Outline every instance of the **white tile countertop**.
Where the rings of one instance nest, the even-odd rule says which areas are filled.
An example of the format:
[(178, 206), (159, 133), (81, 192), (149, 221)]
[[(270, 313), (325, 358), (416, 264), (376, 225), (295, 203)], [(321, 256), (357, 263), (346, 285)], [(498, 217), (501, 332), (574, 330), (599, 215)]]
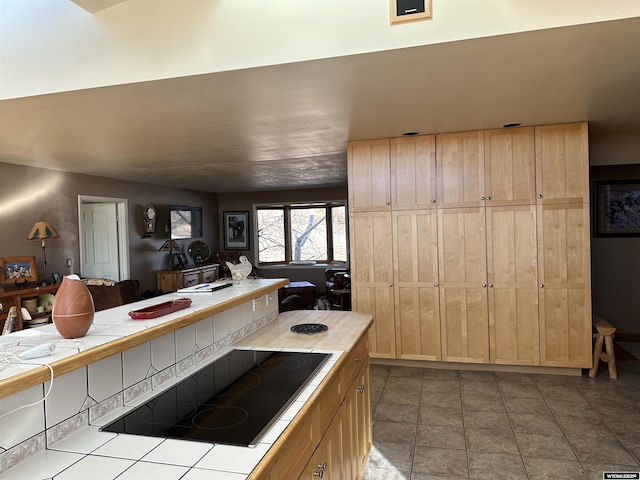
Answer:
[[(224, 309), (225, 305), (234, 300), (272, 286), (276, 290), (283, 279), (259, 279), (247, 281), (243, 284), (213, 292), (184, 294), (180, 293), (172, 293), (113, 308), (95, 313), (93, 323), (86, 336), (76, 339), (64, 339), (57, 331), (53, 323), (36, 328), (23, 330), (0, 336), (0, 352), (20, 353), (30, 347), (49, 342), (54, 343), (56, 348), (52, 355), (46, 357), (46, 363), (55, 366), (56, 362), (137, 334), (143, 334), (150, 331), (156, 327), (168, 325), (191, 314), (197, 318), (197, 314), (206, 315), (208, 311), (219, 307)], [(134, 320), (129, 317), (129, 312), (179, 298), (189, 298), (193, 301), (188, 308), (150, 320)], [(6, 389), (11, 378), (38, 369), (42, 370), (42, 364), (45, 359), (40, 358), (19, 363), (0, 363), (0, 390)], [(233, 324), (227, 327), (233, 331)], [(277, 302), (277, 296), (272, 300)]]
[[(284, 279), (262, 280), (206, 294), (189, 294), (193, 302), (189, 308), (153, 320), (135, 321), (128, 316), (129, 311), (185, 296), (175, 293), (96, 313), (94, 323), (86, 336), (76, 340), (63, 340), (51, 325), (0, 336), (4, 348), (17, 350), (48, 341), (56, 341), (56, 351), (47, 359), (53, 367), (66, 366), (65, 370), (56, 374), (50, 397), (41, 400), (49, 385), (48, 376), (39, 384), (11, 395), (0, 393), (0, 479), (125, 479), (142, 478), (195, 480), (209, 478), (236, 480), (246, 479), (287, 428), (309, 399), (319, 394), (319, 386), (332, 375), (337, 363), (369, 327), (372, 321), (371, 316), (354, 312), (304, 311), (277, 313), (277, 289)], [(103, 432), (98, 429), (107, 424), (228, 352), (232, 347), (241, 349), (284, 350), (330, 353), (331, 357), (291, 405), (287, 408), (254, 448)], [(301, 335), (290, 332), (291, 325), (320, 320), (330, 326), (329, 332), (318, 335)], [(44, 366), (0, 365), (0, 386), (9, 385), (27, 369), (44, 369)], [(114, 342), (125, 347), (112, 350), (110, 356), (101, 355), (93, 363), (82, 356), (107, 348)], [(33, 402), (38, 404), (10, 415), (2, 416), (17, 406)], [(82, 359), (83, 367), (73, 369), (69, 366), (75, 357)], [(150, 340), (139, 340), (148, 331)]]

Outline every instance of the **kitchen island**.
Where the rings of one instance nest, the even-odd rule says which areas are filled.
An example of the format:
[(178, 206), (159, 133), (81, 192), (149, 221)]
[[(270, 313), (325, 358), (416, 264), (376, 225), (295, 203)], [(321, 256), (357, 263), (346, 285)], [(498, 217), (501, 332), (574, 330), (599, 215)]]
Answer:
[[(131, 321), (126, 314), (129, 310), (148, 306), (150, 301), (97, 313), (94, 325), (97, 331), (81, 339), (82, 348), (63, 340), (50, 360), (56, 375), (51, 393), (44, 402), (0, 418), (1, 442), (7, 442), (10, 448), (1, 451), (3, 471), (0, 478), (50, 478), (62, 472), (59, 478), (74, 477), (83, 473), (94, 478), (97, 470), (107, 478), (141, 478), (162, 469), (162, 478), (208, 479), (214, 470), (217, 478), (298, 478), (308, 465), (314, 474), (315, 455), (324, 455), (329, 445), (333, 450), (332, 462), (358, 473), (370, 445), (370, 413), (368, 409), (368, 350), (366, 333), (372, 320), (370, 315), (347, 312), (292, 311), (277, 318), (277, 290), (287, 280), (262, 280), (195, 298), (192, 310), (173, 313), (169, 319), (140, 322)], [(296, 349), (331, 352), (331, 359), (254, 448), (99, 432), (99, 427), (152, 397), (183, 377), (225, 353), (232, 346), (241, 348)], [(0, 415), (22, 405), (41, 400), (49, 382), (28, 387), (34, 373), (30, 370), (0, 378), (14, 393), (0, 401)], [(311, 335), (292, 334), (291, 324), (320, 320), (329, 326), (327, 332)], [(353, 444), (354, 455), (336, 455), (338, 445), (347, 447)], [(97, 339), (99, 332), (119, 337), (108, 342)], [(71, 357), (78, 355), (78, 368), (71, 368)], [(178, 293), (155, 298), (155, 302), (165, 301)], [(144, 339), (144, 330), (148, 330), (149, 339)], [(49, 370), (45, 367), (36, 367), (36, 371)]]

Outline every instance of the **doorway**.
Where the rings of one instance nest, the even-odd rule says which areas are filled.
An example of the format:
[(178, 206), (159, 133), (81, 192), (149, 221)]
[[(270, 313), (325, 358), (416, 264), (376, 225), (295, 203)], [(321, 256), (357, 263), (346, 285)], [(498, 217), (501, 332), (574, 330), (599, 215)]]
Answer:
[(80, 260), (80, 273), (82, 277), (108, 278), (117, 281), (128, 279), (130, 275), (130, 264), (128, 238), (128, 199), (78, 195)]

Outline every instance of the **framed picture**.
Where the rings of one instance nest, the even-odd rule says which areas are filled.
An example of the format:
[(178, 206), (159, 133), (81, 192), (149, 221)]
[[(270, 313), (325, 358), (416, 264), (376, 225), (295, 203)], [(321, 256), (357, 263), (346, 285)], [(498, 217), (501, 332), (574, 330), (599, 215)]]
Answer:
[(30, 282), (38, 282), (38, 277), (35, 256), (24, 256), (20, 257), (6, 257), (0, 258), (0, 284), (8, 284), (25, 281)]
[(61, 278), (59, 273), (52, 273), (53, 283), (56, 284), (60, 284), (61, 282)]
[(640, 236), (640, 180), (613, 180), (611, 181), (595, 181), (593, 189), (593, 202), (595, 214), (594, 223), (594, 237), (625, 237)]
[(223, 214), (224, 238), (224, 250), (249, 250), (249, 211), (240, 211), (236, 212), (226, 211)]
[(174, 270), (182, 270), (186, 269), (188, 265), (188, 261), (185, 253), (181, 252), (176, 252), (178, 253), (173, 253), (173, 263), (172, 265)]

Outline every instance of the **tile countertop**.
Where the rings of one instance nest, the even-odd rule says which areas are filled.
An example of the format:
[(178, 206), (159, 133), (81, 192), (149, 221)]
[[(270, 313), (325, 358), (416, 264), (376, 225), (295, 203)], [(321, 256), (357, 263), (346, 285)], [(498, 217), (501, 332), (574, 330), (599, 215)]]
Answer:
[[(93, 323), (87, 334), (82, 338), (66, 340), (58, 333), (53, 324), (15, 332), (7, 335), (0, 335), (0, 351), (18, 353), (30, 347), (49, 342), (55, 343), (56, 348), (52, 355), (46, 357), (46, 362), (52, 366), (57, 376), (97, 361), (101, 359), (163, 335), (225, 310), (258, 295), (275, 290), (288, 283), (288, 279), (259, 279), (214, 292), (202, 294), (198, 293), (172, 293), (156, 297), (102, 311), (96, 312)], [(50, 371), (42, 365), (44, 358), (28, 360), (20, 364), (0, 364), (0, 399), (50, 379)], [(133, 320), (127, 315), (130, 311), (185, 297), (193, 301), (188, 308), (150, 320)]]
[[(256, 447), (252, 448), (103, 432), (99, 431), (99, 427), (108, 423), (136, 406), (128, 406), (108, 416), (51, 445), (44, 451), (35, 455), (0, 474), (0, 480), (17, 479), (114, 479), (125, 480), (151, 477), (157, 480), (196, 480), (214, 478), (224, 480), (237, 480), (246, 479), (294, 418), (304, 407), (307, 400), (318, 393), (318, 388), (336, 365), (344, 351), (349, 351), (374, 320), (370, 315), (353, 312), (311, 311), (286, 312), (264, 327), (238, 341), (231, 347), (324, 352), (332, 354), (329, 360), (296, 399), (274, 424)], [(310, 335), (291, 333), (291, 326), (299, 323), (324, 323), (330, 327), (326, 332)], [(111, 315), (104, 315), (102, 321)], [(141, 399), (141, 404), (149, 399)]]

